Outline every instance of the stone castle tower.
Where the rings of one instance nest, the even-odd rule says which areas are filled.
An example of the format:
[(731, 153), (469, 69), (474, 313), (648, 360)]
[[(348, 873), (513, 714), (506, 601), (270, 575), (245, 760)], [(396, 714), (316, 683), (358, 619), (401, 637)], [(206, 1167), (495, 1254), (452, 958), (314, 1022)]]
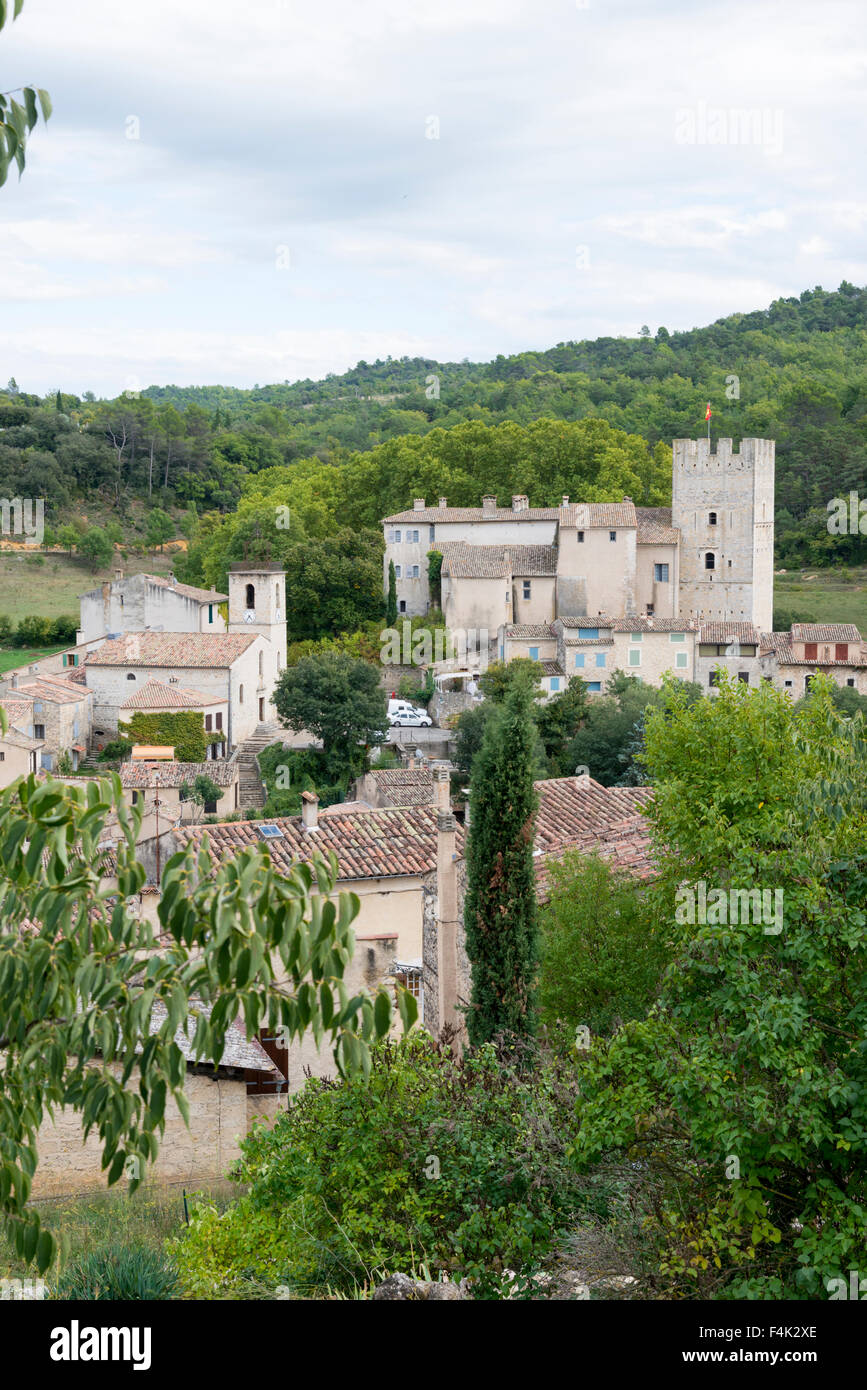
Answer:
[(741, 441), (740, 452), (732, 452), (732, 439), (719, 439), (714, 453), (707, 439), (673, 441), (672, 525), (680, 529), (679, 584), (679, 616), (695, 617), (705, 621), (750, 621), (761, 631), (772, 631), (775, 441), (750, 437)]
[(267, 639), (259, 667), (256, 695), (260, 703), (259, 718), (272, 720), (277, 716), (273, 706), (273, 690), (280, 672), (285, 669), (287, 654), (285, 571), (280, 564), (268, 562), (241, 562), (230, 565), (228, 578), (229, 596), (229, 633), (256, 633)]

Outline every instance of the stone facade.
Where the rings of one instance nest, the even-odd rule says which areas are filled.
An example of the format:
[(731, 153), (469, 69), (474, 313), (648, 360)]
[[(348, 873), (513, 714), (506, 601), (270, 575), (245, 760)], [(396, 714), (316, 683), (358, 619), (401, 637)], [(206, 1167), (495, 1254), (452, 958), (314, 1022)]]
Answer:
[(197, 632), (219, 634), (227, 630), (226, 621), (219, 609), (228, 599), (227, 595), (178, 583), (172, 578), (140, 574), (118, 578), (80, 596), (80, 627), (78, 637), (79, 643), (88, 643), (97, 639), (137, 631)]

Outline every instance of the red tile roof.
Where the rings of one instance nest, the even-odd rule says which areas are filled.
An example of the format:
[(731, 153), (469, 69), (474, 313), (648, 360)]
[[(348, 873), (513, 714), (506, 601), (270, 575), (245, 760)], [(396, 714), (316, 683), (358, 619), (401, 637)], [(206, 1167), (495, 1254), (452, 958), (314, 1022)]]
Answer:
[(225, 703), (225, 696), (208, 695), (198, 691), (170, 685), (155, 679), (148, 679), (142, 687), (134, 691), (121, 705), (121, 709), (196, 709), (206, 706)]
[(198, 668), (228, 668), (242, 655), (256, 639), (256, 633), (205, 634), (201, 633), (163, 633), (145, 631), (126, 634), (118, 639), (106, 641), (86, 658), (87, 667), (116, 666), (171, 668), (177, 667)]

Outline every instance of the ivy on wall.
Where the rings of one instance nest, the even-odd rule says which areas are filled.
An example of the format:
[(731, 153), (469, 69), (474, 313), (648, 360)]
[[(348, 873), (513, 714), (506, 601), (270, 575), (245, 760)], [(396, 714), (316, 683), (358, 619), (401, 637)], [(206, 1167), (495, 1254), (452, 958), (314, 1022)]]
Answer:
[(174, 747), (176, 760), (183, 762), (201, 763), (206, 760), (206, 752), (208, 744), (225, 741), (225, 733), (221, 731), (205, 731), (203, 715), (197, 711), (166, 712), (152, 713), (136, 712), (127, 723), (119, 724), (119, 734), (138, 743)]

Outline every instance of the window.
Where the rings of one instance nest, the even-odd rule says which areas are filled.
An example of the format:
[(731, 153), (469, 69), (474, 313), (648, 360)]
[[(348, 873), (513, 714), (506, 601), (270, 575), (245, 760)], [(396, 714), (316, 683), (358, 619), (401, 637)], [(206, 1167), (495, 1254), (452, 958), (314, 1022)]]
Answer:
[(617, 533), (614, 529), (609, 532), (609, 542), (616, 542)]
[(595, 653), (595, 664), (597, 668), (605, 668), (606, 664), (606, 653)]
[(764, 682), (769, 683), (773, 683), (773, 677), (770, 675), (766, 675), (762, 677)]
[(749, 672), (741, 671), (737, 673), (737, 680), (743, 683), (749, 684)]
[(709, 687), (716, 687), (718, 684), (718, 673), (715, 669), (709, 673), (708, 681)]
[(654, 615), (654, 604), (650, 603), (646, 605), (646, 616), (651, 617)]
[(805, 645), (805, 660), (817, 660), (817, 643), (806, 642)]
[(45, 728), (43, 724), (34, 724), (34, 739), (40, 740), (45, 738)]
[(247, 609), (255, 609), (255, 586), (251, 583), (246, 584), (246, 605)]
[(527, 580), (523, 580), (523, 600), (529, 600), (531, 596), (531, 581)]
[(601, 682), (597, 681), (593, 681), (588, 683), (587, 688), (589, 692), (594, 692), (598, 693), (601, 692)]
[(419, 532), (416, 528), (415, 530), (408, 530), (406, 534), (406, 543), (419, 543)]
[(661, 582), (667, 583), (669, 580), (669, 567), (668, 563), (658, 563), (654, 565), (654, 581)]
[(715, 555), (711, 552), (707, 552), (705, 555), (705, 569), (711, 571), (715, 569)]
[(714, 511), (710, 511), (708, 518), (708, 526), (717, 526), (717, 513)]
[(584, 531), (580, 529), (577, 533), (577, 539), (579, 543), (584, 543)]
[(4, 762), (5, 760), (5, 753), (4, 751), (0, 751), (0, 762)]
[(395, 570), (395, 577), (399, 580), (402, 576), (402, 568), (400, 564), (395, 564), (394, 568)]
[(399, 612), (403, 614), (406, 612), (406, 600), (399, 600)]
[(630, 641), (634, 643), (642, 641), (643, 635), (640, 631), (636, 633), (630, 633)]
[(629, 667), (638, 667), (641, 663), (641, 653), (640, 649), (630, 649), (628, 655)]
[(136, 805), (138, 802), (138, 791), (134, 789), (132, 791), (132, 805)]
[(670, 632), (670, 642), (675, 643), (681, 643), (685, 641), (685, 633), (681, 632)]
[(264, 655), (262, 651), (260, 651), (258, 657), (258, 672), (260, 677), (262, 677), (264, 673)]
[(412, 578), (419, 578), (420, 571), (418, 564), (407, 567), (407, 577)]
[(585, 662), (585, 657), (584, 653), (575, 653), (575, 665), (576, 669), (583, 669)]
[(785, 680), (784, 684), (786, 688), (787, 687), (791, 687), (792, 685), (792, 681), (790, 680)]
[(560, 685), (560, 681), (559, 677), (550, 677), (550, 691), (555, 692), (559, 691)]
[(402, 536), (401, 530), (398, 529), (393, 532), (393, 538), (395, 543), (400, 543)]
[(213, 604), (208, 604), (208, 620), (209, 624), (213, 624)]
[(685, 669), (688, 664), (688, 653), (685, 651), (681, 652), (677, 652), (675, 656), (675, 665), (677, 669)]
[(599, 634), (598, 628), (585, 628), (581, 630), (583, 638), (589, 640), (598, 640)]
[(133, 681), (137, 678), (134, 673), (127, 673), (126, 679), (129, 681)]
[(529, 649), (529, 657), (531, 660), (538, 661), (539, 659), (539, 648), (536, 646), (531, 646)]
[(239, 687), (239, 704), (243, 705), (244, 701), (244, 686), (242, 683)]
[(205, 801), (204, 806), (204, 812), (207, 814), (215, 814), (217, 810), (217, 801)]
[(204, 721), (204, 725), (205, 731), (212, 731), (212, 715), (206, 715)]
[(848, 678), (846, 682), (848, 687), (855, 687), (855, 682), (854, 678)]
[(429, 528), (429, 543), (433, 544), (435, 540), (435, 526), (431, 525)]
[(848, 658), (848, 644), (844, 643), (837, 643), (835, 646), (835, 661), (846, 661)]
[(218, 731), (222, 729), (222, 712), (218, 712), (215, 717), (215, 727)]

